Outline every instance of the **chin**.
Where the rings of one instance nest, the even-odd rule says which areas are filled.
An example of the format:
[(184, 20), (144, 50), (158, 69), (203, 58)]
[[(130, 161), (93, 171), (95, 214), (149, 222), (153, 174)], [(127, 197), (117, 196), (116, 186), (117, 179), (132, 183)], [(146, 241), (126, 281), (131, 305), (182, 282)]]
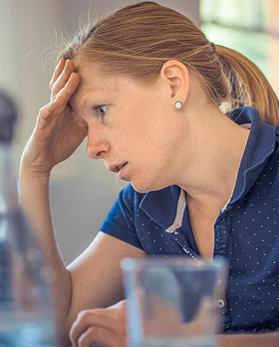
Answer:
[(141, 185), (134, 184), (133, 182), (130, 182), (134, 189), (139, 193), (147, 193), (151, 191), (151, 190), (146, 187), (145, 187)]
[(139, 193), (147, 193), (153, 191), (157, 191), (162, 189), (166, 187), (167, 186), (160, 186), (157, 184), (147, 184), (147, 182), (143, 183), (144, 182), (134, 182), (132, 181), (130, 182), (135, 190)]

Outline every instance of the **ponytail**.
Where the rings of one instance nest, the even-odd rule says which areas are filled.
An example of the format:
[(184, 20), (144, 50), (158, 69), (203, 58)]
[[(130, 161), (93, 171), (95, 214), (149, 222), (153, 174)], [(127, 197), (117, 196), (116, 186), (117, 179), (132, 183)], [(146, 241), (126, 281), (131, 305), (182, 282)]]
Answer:
[(263, 122), (272, 125), (279, 125), (279, 101), (273, 89), (264, 75), (257, 66), (244, 56), (241, 54), (231, 49), (217, 45), (216, 48), (216, 53), (220, 62), (229, 87), (230, 100), (222, 105), (222, 110), (226, 112), (230, 111), (234, 108), (244, 106), (251, 106), (257, 109)]

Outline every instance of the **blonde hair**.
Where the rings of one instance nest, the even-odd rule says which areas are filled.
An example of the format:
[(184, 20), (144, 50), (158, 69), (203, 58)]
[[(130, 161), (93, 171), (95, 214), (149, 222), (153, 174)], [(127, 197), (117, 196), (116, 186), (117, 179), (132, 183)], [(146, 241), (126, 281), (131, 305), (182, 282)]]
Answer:
[(105, 65), (106, 71), (113, 73), (127, 74), (143, 81), (149, 82), (157, 77), (164, 63), (169, 60), (175, 59), (181, 62), (198, 78), (206, 93), (213, 103), (218, 104), (220, 108), (226, 112), (241, 106), (252, 106), (257, 108), (263, 121), (270, 124), (279, 124), (279, 101), (267, 80), (259, 69), (249, 60), (239, 53), (221, 46), (214, 47), (196, 25), (187, 17), (173, 10), (152, 2), (141, 2), (136, 4), (127, 6), (91, 24), (76, 34), (69, 44), (61, 50), (59, 56), (68, 59), (95, 61)]

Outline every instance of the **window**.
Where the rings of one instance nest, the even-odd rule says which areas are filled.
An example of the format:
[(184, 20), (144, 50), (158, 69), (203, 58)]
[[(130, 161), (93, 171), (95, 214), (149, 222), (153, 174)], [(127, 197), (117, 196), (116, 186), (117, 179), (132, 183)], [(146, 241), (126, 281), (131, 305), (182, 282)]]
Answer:
[(201, 0), (200, 5), (200, 15), (203, 22), (201, 28), (209, 40), (213, 42), (236, 50), (243, 54), (253, 61), (263, 72), (270, 82), (279, 97), (279, 4), (279, 0)]

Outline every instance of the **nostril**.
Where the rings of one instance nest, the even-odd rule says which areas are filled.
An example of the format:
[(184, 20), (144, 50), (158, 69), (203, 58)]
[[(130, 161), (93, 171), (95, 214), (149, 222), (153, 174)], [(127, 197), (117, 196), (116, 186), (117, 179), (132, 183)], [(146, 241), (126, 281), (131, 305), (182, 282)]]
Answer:
[(110, 149), (110, 145), (107, 140), (97, 141), (93, 139), (88, 138), (87, 146), (86, 151), (88, 157), (94, 159), (102, 159)]
[(96, 158), (98, 159), (99, 158), (103, 158), (103, 156), (105, 153), (105, 151), (100, 151), (96, 153)]
[(89, 158), (96, 159), (102, 159), (104, 156), (106, 152), (105, 150), (97, 150), (89, 146), (88, 146), (86, 150), (86, 153)]

